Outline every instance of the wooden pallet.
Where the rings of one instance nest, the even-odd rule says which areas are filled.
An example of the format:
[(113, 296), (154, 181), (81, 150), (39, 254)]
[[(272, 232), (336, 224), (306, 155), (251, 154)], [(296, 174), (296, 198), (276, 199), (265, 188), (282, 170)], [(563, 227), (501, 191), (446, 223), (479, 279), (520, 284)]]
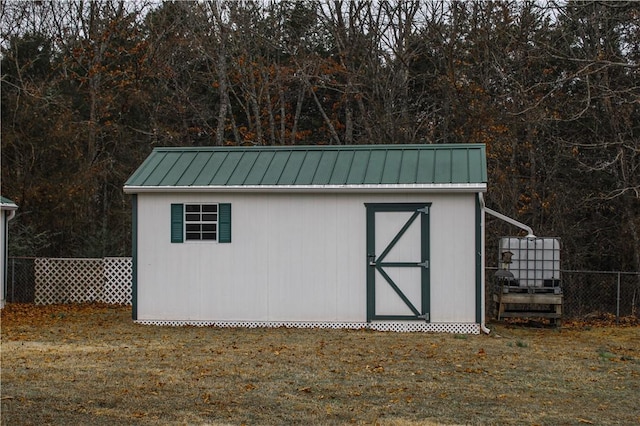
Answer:
[(497, 319), (508, 318), (528, 318), (532, 317), (545, 318), (549, 318), (558, 325), (562, 316), (563, 294), (539, 293), (501, 293), (493, 295), (493, 299), (497, 304)]
[(524, 293), (547, 294), (549, 293), (558, 294), (562, 292), (560, 287), (528, 287), (508, 285), (504, 285), (500, 287), (504, 294), (509, 293)]

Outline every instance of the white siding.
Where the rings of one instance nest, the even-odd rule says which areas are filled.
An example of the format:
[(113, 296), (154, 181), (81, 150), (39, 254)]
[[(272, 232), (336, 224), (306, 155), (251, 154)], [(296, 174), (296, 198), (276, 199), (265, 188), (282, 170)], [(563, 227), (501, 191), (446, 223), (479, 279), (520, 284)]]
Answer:
[[(305, 194), (164, 194), (144, 193), (138, 195), (138, 253), (137, 306), (138, 320), (269, 321), (321, 321), (366, 322), (366, 202), (431, 202), (431, 322), (475, 322), (475, 194), (437, 195)], [(170, 203), (228, 202), (232, 204), (232, 242), (228, 244), (197, 242), (170, 244)]]
[(5, 263), (6, 259), (5, 248), (6, 248), (7, 228), (6, 230), (7, 222), (6, 218), (7, 212), (4, 210), (0, 210), (0, 287), (0, 308), (3, 308), (5, 304), (6, 288), (7, 265)]
[(475, 196), (469, 196), (463, 198), (453, 197), (439, 205), (434, 202), (431, 209), (431, 320), (437, 322), (475, 322), (475, 287), (476, 283), (475, 272), (475, 256), (476, 252), (475, 235)]

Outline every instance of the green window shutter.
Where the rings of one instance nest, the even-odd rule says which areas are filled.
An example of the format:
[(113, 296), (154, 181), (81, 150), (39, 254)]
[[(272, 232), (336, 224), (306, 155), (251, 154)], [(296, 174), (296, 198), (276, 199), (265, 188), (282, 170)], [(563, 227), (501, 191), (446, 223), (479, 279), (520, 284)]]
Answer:
[(183, 243), (183, 204), (171, 204), (171, 243)]
[(231, 204), (227, 203), (220, 203), (219, 206), (219, 228), (218, 243), (231, 243)]

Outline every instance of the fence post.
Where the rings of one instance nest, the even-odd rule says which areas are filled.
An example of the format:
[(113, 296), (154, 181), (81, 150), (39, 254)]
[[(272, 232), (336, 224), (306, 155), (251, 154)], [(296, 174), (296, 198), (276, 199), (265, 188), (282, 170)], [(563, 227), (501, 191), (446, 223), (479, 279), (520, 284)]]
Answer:
[(15, 258), (13, 258), (11, 259), (12, 263), (12, 276), (11, 281), (12, 285), (11, 292), (11, 301), (14, 302), (15, 302)]
[(621, 273), (619, 270), (617, 273), (617, 289), (616, 318), (616, 324), (619, 324), (620, 312), (620, 295), (621, 277)]

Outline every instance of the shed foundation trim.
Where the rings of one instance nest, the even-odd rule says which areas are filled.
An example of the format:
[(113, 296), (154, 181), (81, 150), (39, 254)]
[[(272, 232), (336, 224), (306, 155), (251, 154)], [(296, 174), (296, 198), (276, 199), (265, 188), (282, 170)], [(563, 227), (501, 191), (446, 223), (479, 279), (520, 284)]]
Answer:
[(271, 322), (249, 321), (208, 321), (186, 320), (138, 320), (134, 323), (144, 325), (167, 326), (177, 327), (182, 326), (211, 327), (230, 328), (280, 328), (325, 329), (347, 329), (356, 330), (363, 329), (379, 331), (396, 332), (423, 332), (442, 333), (465, 334), (480, 334), (480, 325), (473, 323), (434, 323), (412, 322), (377, 322), (365, 323), (315, 322)]

